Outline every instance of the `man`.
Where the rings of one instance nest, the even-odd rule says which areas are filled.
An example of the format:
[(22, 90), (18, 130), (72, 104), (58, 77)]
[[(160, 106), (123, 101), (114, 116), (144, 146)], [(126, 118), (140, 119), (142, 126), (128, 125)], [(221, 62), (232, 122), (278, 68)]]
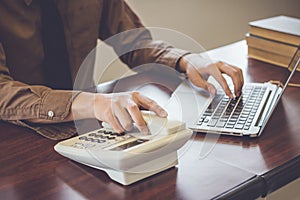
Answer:
[[(144, 29), (139, 19), (123, 0), (2, 0), (0, 5), (0, 119), (16, 124), (32, 128), (41, 134), (52, 139), (64, 139), (74, 134), (75, 130), (65, 123), (73, 120), (93, 118), (108, 122), (118, 133), (132, 129), (132, 122), (136, 123), (141, 132), (147, 133), (148, 129), (139, 109), (139, 106), (152, 110), (160, 116), (164, 117), (168, 114), (152, 100), (136, 92), (115, 94), (98, 94), (86, 92), (72, 91), (72, 86), (80, 66), (85, 58), (95, 46), (98, 38), (104, 40), (118, 33), (138, 28), (133, 34), (125, 36), (116, 42), (110, 44), (116, 52), (120, 52), (126, 47), (146, 46), (146, 48), (130, 51), (119, 58), (131, 68), (146, 63), (157, 63), (169, 66), (186, 73), (189, 79), (197, 86), (214, 93), (216, 88), (205, 81), (211, 74), (221, 85), (228, 96), (233, 97), (221, 73), (226, 73), (232, 78), (235, 88), (235, 95), (239, 96), (243, 83), (243, 76), (239, 68), (220, 62), (206, 66), (201, 66), (202, 60), (198, 55), (174, 48), (163, 42), (153, 41), (148, 30)], [(92, 79), (92, 73), (87, 71), (87, 76)], [(86, 88), (94, 86), (91, 84), (85, 84)]]

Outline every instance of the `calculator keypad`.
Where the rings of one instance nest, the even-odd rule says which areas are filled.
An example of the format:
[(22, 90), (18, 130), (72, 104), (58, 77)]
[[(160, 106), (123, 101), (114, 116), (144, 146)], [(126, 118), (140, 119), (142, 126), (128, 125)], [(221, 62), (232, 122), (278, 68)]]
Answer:
[(120, 134), (104, 128), (97, 130), (78, 136), (76, 140), (73, 144), (72, 146), (78, 148), (85, 148), (98, 147), (105, 148), (116, 144), (134, 137), (130, 136), (132, 135), (125, 135), (127, 134), (123, 133)]

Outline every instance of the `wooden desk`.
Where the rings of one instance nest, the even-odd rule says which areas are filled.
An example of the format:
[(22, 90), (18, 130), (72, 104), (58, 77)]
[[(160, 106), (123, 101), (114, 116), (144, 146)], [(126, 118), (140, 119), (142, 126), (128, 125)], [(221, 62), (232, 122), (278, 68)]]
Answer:
[[(27, 129), (0, 122), (0, 141), (1, 147), (0, 156), (0, 199), (139, 199), (208, 199), (215, 198), (252, 199), (269, 193), (299, 177), (300, 153), (300, 122), (298, 113), (300, 113), (300, 89), (288, 88), (281, 102), (270, 121), (268, 126), (261, 137), (256, 139), (224, 136), (218, 138), (217, 143), (209, 154), (203, 158), (200, 154), (202, 145), (209, 144), (209, 140), (204, 143), (205, 134), (198, 134), (185, 152), (181, 154), (178, 166), (129, 186), (123, 186), (110, 180), (104, 172), (87, 167), (69, 160), (57, 154), (53, 149), (56, 142), (44, 138)], [(247, 81), (266, 81), (279, 75), (284, 69), (274, 67), (268, 64), (249, 59), (246, 55), (246, 45), (244, 41), (210, 51), (209, 53), (212, 58), (223, 60), (242, 67)], [(165, 88), (159, 87), (155, 84), (151, 84), (138, 88), (145, 94), (155, 98), (160, 102), (166, 102), (171, 92), (180, 81), (173, 79)], [(152, 76), (150, 72), (125, 79), (117, 90), (124, 90), (154, 79), (160, 80), (161, 76)], [(99, 89), (107, 91), (112, 90), (113, 83), (102, 85)], [(299, 80), (299, 74), (294, 78)]]

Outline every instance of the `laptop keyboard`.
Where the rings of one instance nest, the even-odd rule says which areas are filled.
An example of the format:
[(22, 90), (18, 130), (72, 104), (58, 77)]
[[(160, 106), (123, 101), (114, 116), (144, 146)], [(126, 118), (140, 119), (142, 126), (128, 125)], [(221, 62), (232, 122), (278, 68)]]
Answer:
[(205, 125), (209, 127), (226, 128), (244, 130), (249, 130), (263, 97), (265, 92), (267, 88), (263, 86), (249, 85), (243, 87), (242, 96), (231, 99), (223, 92), (218, 92), (204, 113), (200, 118), (197, 124), (198, 126)]

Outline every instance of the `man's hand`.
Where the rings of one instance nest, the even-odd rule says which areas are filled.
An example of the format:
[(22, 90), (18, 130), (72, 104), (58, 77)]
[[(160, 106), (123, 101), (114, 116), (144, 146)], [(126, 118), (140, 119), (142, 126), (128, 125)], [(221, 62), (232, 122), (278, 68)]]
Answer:
[(227, 95), (231, 98), (234, 97), (230, 90), (228, 85), (225, 79), (221, 73), (224, 73), (231, 77), (234, 85), (234, 92), (236, 96), (241, 96), (241, 90), (243, 86), (244, 82), (243, 74), (241, 69), (235, 66), (230, 65), (220, 61), (215, 63), (209, 64), (203, 67), (204, 59), (200, 55), (196, 54), (190, 54), (181, 58), (179, 64), (180, 70), (184, 71), (187, 75), (190, 80), (193, 84), (206, 90), (215, 95), (216, 91), (214, 86), (206, 81), (210, 75), (214, 77), (219, 83), (222, 87)]
[(140, 106), (148, 110), (155, 112), (158, 116), (163, 117), (167, 117), (167, 112), (161, 107), (153, 100), (146, 97), (137, 92), (124, 92), (122, 93), (101, 94), (83, 93), (79, 94), (73, 102), (72, 107), (73, 118), (76, 119), (95, 118), (101, 121), (104, 121), (110, 124), (115, 131), (119, 133), (126, 131), (130, 131), (133, 127), (132, 124), (135, 123), (137, 127), (142, 133), (147, 134), (150, 132), (139, 108)]

